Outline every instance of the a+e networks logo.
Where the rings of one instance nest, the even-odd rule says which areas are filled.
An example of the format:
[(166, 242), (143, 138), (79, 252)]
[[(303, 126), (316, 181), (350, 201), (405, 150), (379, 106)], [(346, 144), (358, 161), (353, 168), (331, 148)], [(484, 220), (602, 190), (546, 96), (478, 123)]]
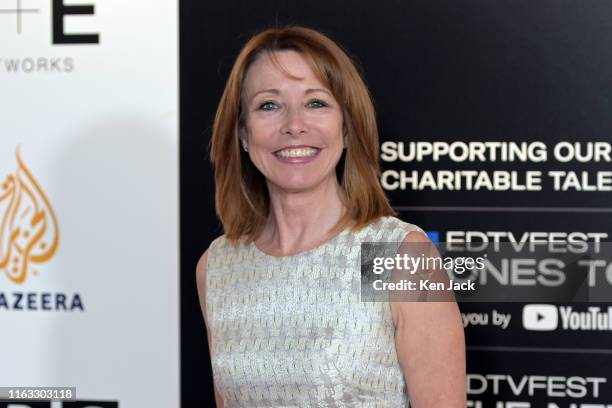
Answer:
[[(51, 7), (52, 31), (52, 44), (99, 44), (99, 33), (88, 33), (66, 34), (64, 28), (64, 17), (74, 15), (95, 15), (94, 5), (90, 4), (69, 5), (64, 4), (64, 0), (51, 0)], [(30, 16), (47, 11), (35, 5), (25, 4), (26, 1), (30, 3), (39, 3), (43, 1), (41, 0), (0, 0), (0, 24), (4, 25), (9, 24), (11, 19), (14, 21), (15, 29), (16, 34), (20, 34), (27, 29), (27, 21)]]
[(51, 259), (54, 255), (58, 247), (59, 235), (57, 219), (52, 207), (45, 193), (22, 160), (17, 147), (16, 161), (17, 165), (15, 173), (9, 174), (0, 186), (0, 268), (13, 283), (22, 284), (30, 274), (37, 274), (33, 266)]

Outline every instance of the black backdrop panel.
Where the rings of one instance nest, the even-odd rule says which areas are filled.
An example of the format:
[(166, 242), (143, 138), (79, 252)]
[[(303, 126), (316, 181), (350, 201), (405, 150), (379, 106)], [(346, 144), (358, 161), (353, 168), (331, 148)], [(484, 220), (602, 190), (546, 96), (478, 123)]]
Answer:
[[(180, 1), (181, 163), (181, 379), (183, 407), (215, 406), (205, 332), (197, 299), (194, 271), (197, 260), (213, 238), (222, 233), (214, 214), (213, 178), (207, 150), (214, 113), (232, 63), (241, 46), (255, 31), (271, 25), (301, 24), (322, 30), (346, 48), (361, 68), (375, 100), (382, 142), (439, 141), (485, 141), (544, 142), (550, 153), (557, 142), (612, 142), (612, 2), (550, 1), (431, 0), (423, 1), (235, 1)], [(525, 329), (521, 317), (523, 304), (461, 304), (462, 313), (488, 315), (488, 325), (468, 324), (466, 328), (471, 407), (569, 407), (573, 404), (612, 403), (611, 331), (557, 330), (540, 332)], [(443, 237), (448, 230), (509, 231), (518, 234), (527, 231), (574, 231), (612, 233), (611, 192), (553, 191), (550, 179), (544, 179), (542, 191), (476, 191), (388, 190), (389, 196), (403, 218)], [(612, 168), (609, 162), (462, 162), (424, 160), (412, 163), (383, 163), (383, 170), (446, 170), (587, 171), (591, 173)], [(505, 330), (492, 324), (493, 312), (512, 316)], [(509, 405), (503, 401), (524, 401), (528, 405)], [(574, 304), (575, 311), (584, 311), (588, 305)]]

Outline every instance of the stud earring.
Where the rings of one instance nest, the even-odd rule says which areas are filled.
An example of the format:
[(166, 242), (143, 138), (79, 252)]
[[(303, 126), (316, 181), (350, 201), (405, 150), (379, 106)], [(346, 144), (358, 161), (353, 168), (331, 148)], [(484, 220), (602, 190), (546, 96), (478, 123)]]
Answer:
[(245, 140), (243, 138), (242, 142), (242, 146), (245, 152), (248, 152), (247, 144)]

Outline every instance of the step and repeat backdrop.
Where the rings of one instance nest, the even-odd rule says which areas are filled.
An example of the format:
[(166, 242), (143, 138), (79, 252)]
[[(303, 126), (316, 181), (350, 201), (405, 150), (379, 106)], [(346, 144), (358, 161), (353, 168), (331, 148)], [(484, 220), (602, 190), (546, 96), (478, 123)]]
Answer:
[[(185, 407), (214, 405), (208, 348), (195, 285), (195, 265), (200, 255), (222, 231), (214, 213), (214, 184), (207, 151), (216, 106), (237, 51), (253, 33), (270, 25), (298, 24), (320, 29), (344, 46), (357, 62), (374, 97), (381, 135), (382, 184), (402, 219), (421, 226), (435, 242), (496, 241), (515, 243), (563, 240), (593, 244), (609, 242), (612, 229), (612, 56), (610, 52), (612, 4), (545, 0), (538, 2), (451, 1), (363, 2), (195, 2), (91, 0), (0, 0), (0, 387), (35, 386), (76, 387), (76, 402), (22, 403), (30, 407)], [(549, 301), (460, 303), (467, 341), (469, 407), (485, 408), (590, 408), (612, 406), (612, 304)], [(554, 287), (546, 268), (536, 258), (514, 263), (480, 281), (507, 287)], [(596, 261), (593, 285), (612, 285), (612, 266)], [(0, 401), (0, 408), (17, 405)]]
[(0, 0), (0, 387), (76, 387), (76, 402), (0, 402), (0, 407), (179, 407), (178, 92), (178, 3), (173, 1), (63, 0)]
[[(498, 241), (516, 243), (567, 240), (592, 243), (609, 242), (612, 231), (612, 56), (609, 45), (612, 38), (612, 3), (557, 1), (457, 1), (257, 2), (231, 0), (224, 2), (181, 2), (181, 130), (182, 400), (184, 406), (213, 406), (212, 385), (204, 330), (193, 279), (196, 262), (211, 240), (222, 233), (214, 214), (213, 180), (207, 149), (215, 110), (232, 63), (241, 46), (255, 32), (270, 25), (301, 24), (321, 30), (344, 46), (360, 65), (375, 100), (381, 137), (382, 184), (403, 219), (421, 226), (435, 242)], [(605, 407), (612, 405), (612, 304), (537, 301), (531, 302), (461, 303), (467, 342), (469, 407), (521, 408), (532, 407), (560, 408)], [(502, 286), (549, 287), (554, 285), (537, 259), (527, 259), (486, 278)], [(606, 263), (595, 265), (598, 273), (599, 284), (611, 284), (612, 270)]]

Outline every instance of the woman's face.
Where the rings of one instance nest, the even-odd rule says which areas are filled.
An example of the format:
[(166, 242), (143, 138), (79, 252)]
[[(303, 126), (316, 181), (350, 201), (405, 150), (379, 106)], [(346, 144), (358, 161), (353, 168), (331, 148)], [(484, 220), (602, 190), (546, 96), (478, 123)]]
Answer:
[(335, 168), (341, 156), (343, 148), (343, 119), (341, 107), (329, 90), (316, 78), (305, 59), (297, 52), (289, 50), (274, 53), (281, 66), (298, 79), (292, 79), (278, 69), (270, 59), (269, 55), (264, 54), (254, 61), (248, 70), (243, 85), (243, 107), (245, 115), (245, 129), (241, 130), (241, 137), (245, 137), (249, 156), (254, 164), (266, 178), (268, 182), (283, 190), (291, 192), (307, 191), (315, 188), (325, 182), (336, 182)]

